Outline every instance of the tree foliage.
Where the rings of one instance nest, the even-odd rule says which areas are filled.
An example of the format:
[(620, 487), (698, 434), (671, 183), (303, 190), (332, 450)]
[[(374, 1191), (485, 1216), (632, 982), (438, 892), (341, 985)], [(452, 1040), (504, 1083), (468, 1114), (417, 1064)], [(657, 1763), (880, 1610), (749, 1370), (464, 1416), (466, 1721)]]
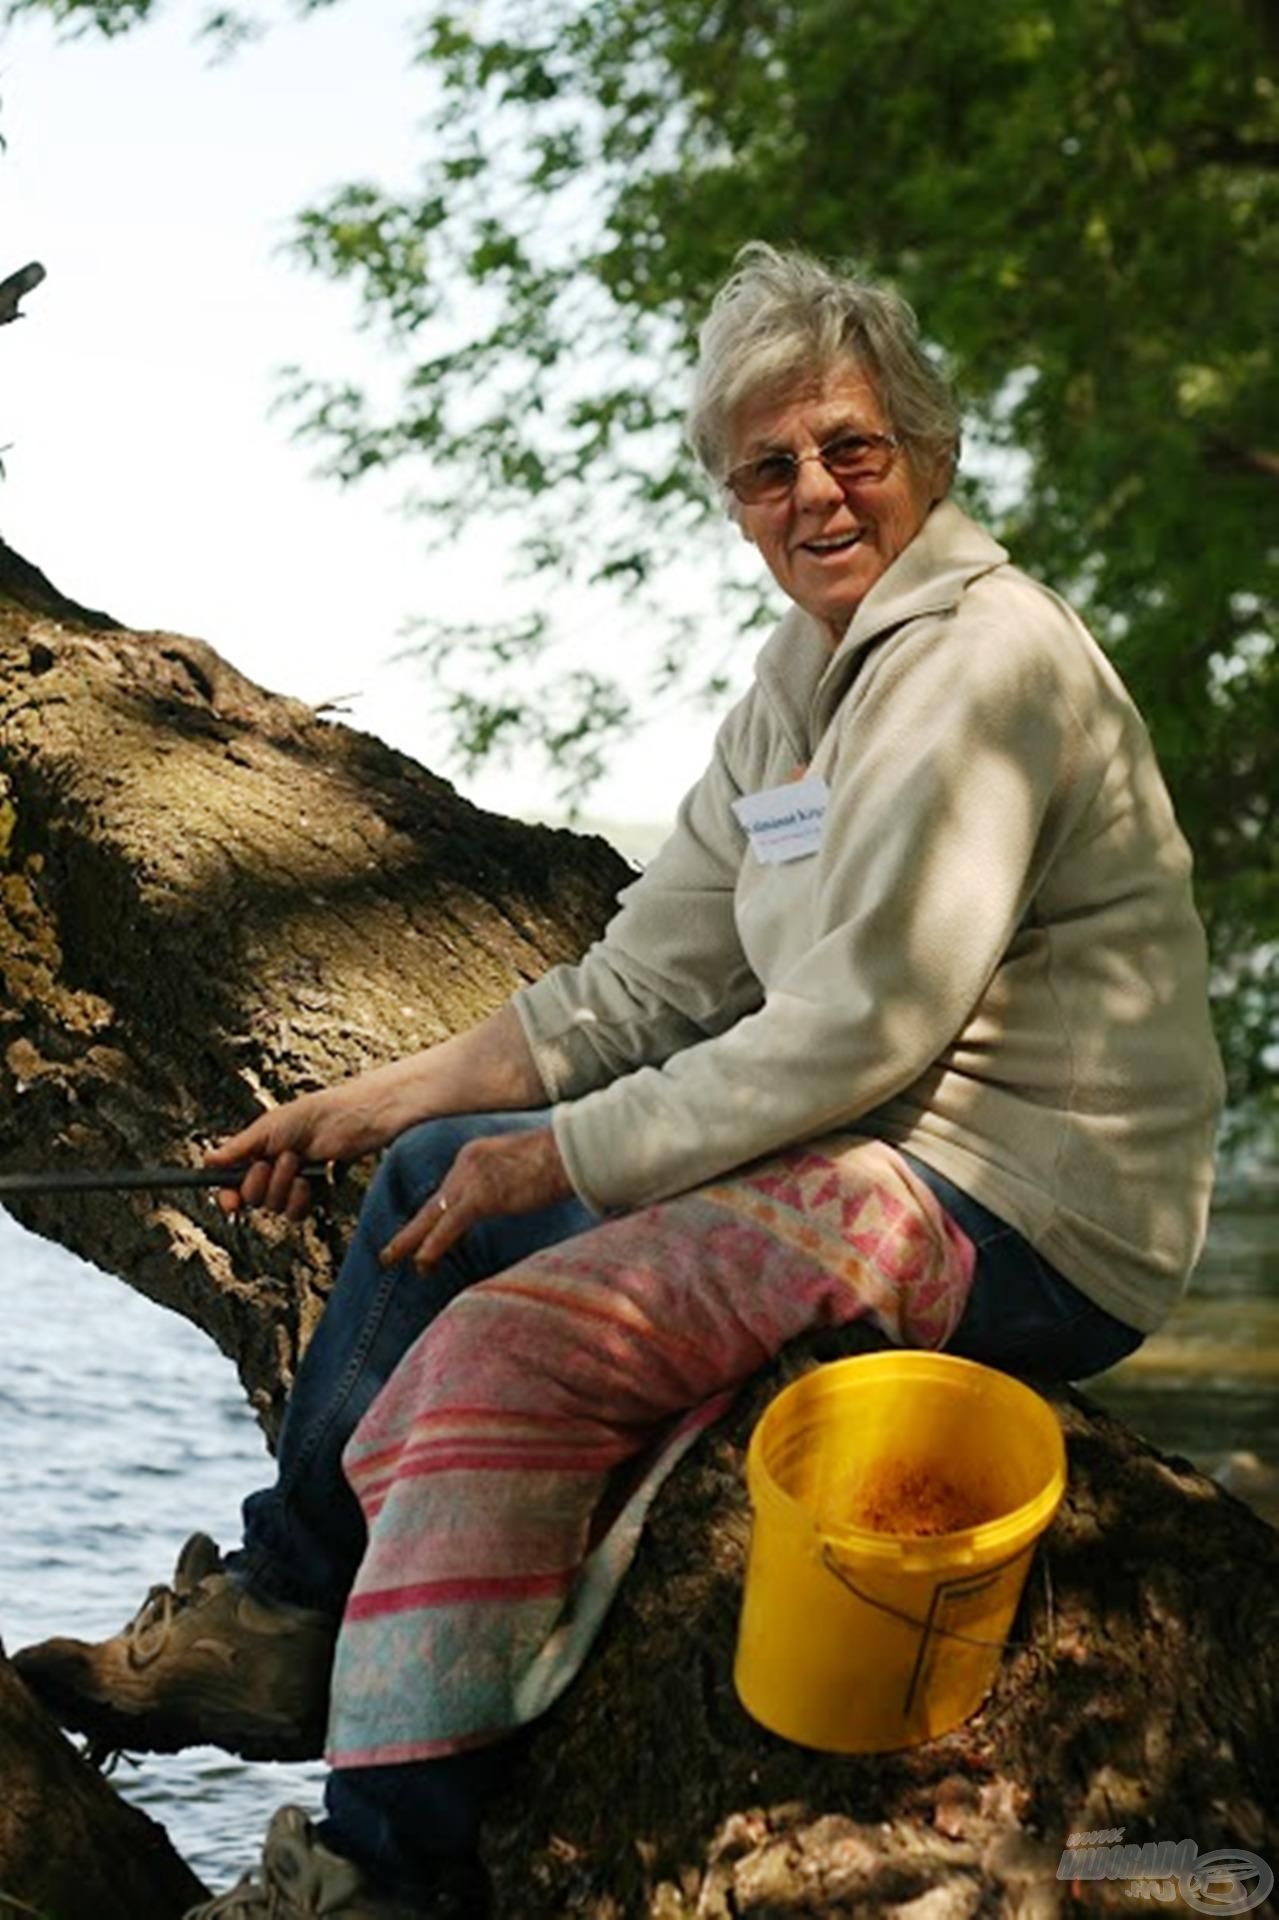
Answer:
[[(529, 614), (488, 635), (429, 628), (421, 636), (473, 752), (534, 730), (574, 773), (590, 776), (606, 738), (628, 722), (627, 702), (607, 668), (579, 666), (536, 696), (569, 582), (643, 612), (657, 684), (726, 679), (723, 662), (699, 655), (687, 582), (721, 560), (714, 505), (679, 444), (683, 392), (698, 319), (741, 243), (755, 236), (850, 260), (901, 287), (956, 376), (977, 461), (965, 488), (1024, 565), (1067, 593), (1112, 653), (1147, 715), (1190, 838), (1221, 975), (1221, 1011), (1236, 1098), (1272, 1088), (1279, 942), (1275, 501), (1279, 500), (1279, 407), (1273, 343), (1279, 153), (1275, 0), (893, 0), (859, 10), (839, 0), (484, 0), (432, 13), (414, 29), (414, 56), (433, 69), (442, 103), (415, 192), (356, 182), (299, 216), (294, 244), (316, 269), (356, 287), (366, 319), (398, 350), (404, 378), (389, 402), (300, 373), (292, 391), (302, 422), (342, 478), (395, 467), (446, 539), (475, 512), (508, 516), (529, 575)], [(145, 13), (146, 0), (51, 0), (60, 16)], [(723, 577), (739, 627), (760, 605), (730, 568)]]

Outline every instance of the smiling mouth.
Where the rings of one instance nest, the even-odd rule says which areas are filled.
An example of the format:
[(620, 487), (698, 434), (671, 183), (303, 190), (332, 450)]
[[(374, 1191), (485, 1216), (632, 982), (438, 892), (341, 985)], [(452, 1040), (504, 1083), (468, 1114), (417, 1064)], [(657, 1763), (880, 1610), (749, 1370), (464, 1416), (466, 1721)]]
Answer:
[(851, 533), (808, 541), (801, 543), (801, 550), (819, 557), (845, 552), (860, 542), (864, 536), (864, 529), (859, 529)]

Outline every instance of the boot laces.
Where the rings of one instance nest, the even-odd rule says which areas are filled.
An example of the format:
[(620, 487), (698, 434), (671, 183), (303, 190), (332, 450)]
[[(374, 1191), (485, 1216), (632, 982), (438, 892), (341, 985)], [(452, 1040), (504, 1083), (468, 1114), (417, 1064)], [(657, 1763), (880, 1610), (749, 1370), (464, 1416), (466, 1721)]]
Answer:
[(209, 1598), (210, 1590), (206, 1583), (211, 1575), (222, 1572), (221, 1555), (216, 1543), (206, 1534), (197, 1531), (189, 1537), (181, 1549), (171, 1582), (153, 1585), (131, 1621), (124, 1628), (121, 1636), (127, 1644), (128, 1659), (135, 1668), (145, 1667), (163, 1650), (168, 1641), (175, 1617), (186, 1608)]
[(159, 1584), (152, 1587), (134, 1617), (123, 1630), (123, 1637), (129, 1642), (129, 1662), (136, 1667), (147, 1666), (162, 1652), (168, 1641), (174, 1620), (179, 1614), (207, 1597), (202, 1582), (191, 1586)]
[(246, 1920), (296, 1920), (298, 1909), (290, 1903), (286, 1906), (286, 1896), (275, 1881), (263, 1871), (262, 1876), (255, 1872), (246, 1873), (232, 1888), (208, 1905), (199, 1910), (203, 1920)]

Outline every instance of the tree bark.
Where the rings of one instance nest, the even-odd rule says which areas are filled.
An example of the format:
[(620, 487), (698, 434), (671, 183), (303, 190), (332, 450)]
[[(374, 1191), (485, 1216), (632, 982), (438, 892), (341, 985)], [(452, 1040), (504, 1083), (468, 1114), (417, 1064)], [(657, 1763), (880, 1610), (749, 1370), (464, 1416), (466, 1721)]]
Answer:
[[(447, 784), (372, 738), (322, 720), (301, 703), (264, 693), (195, 639), (127, 632), (66, 602), (28, 565), (0, 548), (0, 958), (7, 988), (0, 1009), (0, 1157), (7, 1168), (199, 1162), (201, 1147), (275, 1101), (425, 1045), (473, 1023), (554, 962), (576, 958), (600, 928), (630, 868), (605, 841), (483, 814)], [(23, 1221), (198, 1322), (234, 1360), (268, 1433), (273, 1432), (298, 1350), (319, 1311), (358, 1202), (359, 1176), (346, 1180), (302, 1233), (257, 1217), (243, 1233), (225, 1225), (210, 1200), (163, 1195), (42, 1199), (13, 1208)]]
[[(502, 1919), (909, 1913), (916, 1920), (990, 1912), (1053, 1915), (1077, 1898), (1054, 1877), (1070, 1831), (1126, 1827), (1128, 1837), (1249, 1848), (1279, 1864), (1276, 1692), (1279, 1687), (1279, 1536), (1183, 1462), (1164, 1460), (1079, 1395), (1057, 1394), (1072, 1457), (1069, 1495), (1043, 1546), (994, 1694), (958, 1732), (902, 1754), (844, 1759), (810, 1753), (759, 1730), (735, 1702), (731, 1666), (748, 1518), (741, 1462), (751, 1423), (784, 1378), (862, 1337), (798, 1343), (681, 1466), (659, 1498), (637, 1563), (584, 1675), (524, 1743), (485, 1842)], [(196, 1161), (201, 1145), (276, 1100), (467, 1026), (548, 965), (575, 957), (599, 930), (629, 869), (605, 842), (483, 815), (402, 755), (253, 685), (198, 640), (131, 632), (62, 598), (32, 567), (0, 548), (0, 1167)], [(29, 1201), (18, 1217), (196, 1322), (234, 1359), (268, 1436), (350, 1228), (360, 1183), (350, 1179), (300, 1231), (264, 1219), (228, 1226), (206, 1198), (160, 1194)], [(196, 1894), (188, 1871), (50, 1727), (0, 1659), (0, 1920), (21, 1900), (58, 1920), (177, 1915)], [(1125, 1904), (1121, 1882), (1079, 1889), (1084, 1904)]]

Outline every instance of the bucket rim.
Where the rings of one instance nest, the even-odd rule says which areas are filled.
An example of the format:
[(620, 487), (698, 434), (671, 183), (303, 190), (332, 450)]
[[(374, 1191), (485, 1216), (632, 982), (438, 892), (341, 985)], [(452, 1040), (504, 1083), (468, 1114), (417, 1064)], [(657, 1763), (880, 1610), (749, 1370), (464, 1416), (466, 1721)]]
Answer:
[[(800, 1376), (777, 1393), (757, 1421), (747, 1451), (747, 1479), (753, 1506), (758, 1507), (760, 1492), (803, 1523), (815, 1539), (855, 1552), (865, 1558), (925, 1568), (944, 1557), (971, 1565), (994, 1554), (1019, 1552), (1045, 1532), (1064, 1496), (1067, 1480), (1065, 1437), (1058, 1416), (1043, 1395), (1014, 1376), (978, 1362), (932, 1350), (887, 1349), (824, 1363)], [(1038, 1426), (1053, 1457), (1052, 1469), (1042, 1488), (1017, 1507), (975, 1526), (932, 1534), (899, 1534), (847, 1524), (835, 1527), (821, 1524), (809, 1506), (777, 1481), (764, 1458), (770, 1417), (802, 1388), (813, 1393), (818, 1376), (827, 1376), (821, 1384), (833, 1394), (841, 1383), (829, 1377), (856, 1367), (861, 1373), (902, 1371), (923, 1378), (964, 1371), (996, 1383), (993, 1389), (1020, 1406)]]

